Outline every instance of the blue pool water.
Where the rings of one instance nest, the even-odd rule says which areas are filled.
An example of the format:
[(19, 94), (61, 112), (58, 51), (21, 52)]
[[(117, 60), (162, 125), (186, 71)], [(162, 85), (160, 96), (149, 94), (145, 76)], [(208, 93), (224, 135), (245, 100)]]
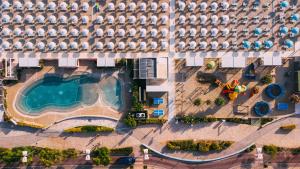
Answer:
[[(23, 113), (32, 115), (41, 113), (46, 110), (65, 111), (75, 108), (81, 105), (89, 105), (93, 104), (97, 102), (100, 95), (100, 93), (104, 95), (105, 102), (117, 110), (121, 104), (121, 91), (119, 79), (113, 78), (107, 80), (107, 82), (105, 78), (103, 85), (99, 87), (99, 83), (100, 79), (90, 76), (86, 75), (82, 75), (74, 76), (65, 79), (60, 76), (52, 76), (47, 76), (28, 87), (20, 93), (18, 98), (16, 107), (20, 109)], [(100, 92), (99, 89), (104, 91)]]

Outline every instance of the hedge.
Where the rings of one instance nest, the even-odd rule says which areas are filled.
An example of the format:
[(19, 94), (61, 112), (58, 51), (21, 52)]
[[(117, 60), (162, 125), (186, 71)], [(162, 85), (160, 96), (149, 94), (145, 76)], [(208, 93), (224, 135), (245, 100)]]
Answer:
[(290, 124), (288, 125), (284, 125), (280, 127), (280, 129), (285, 130), (289, 130), (290, 131), (296, 128), (296, 125), (294, 124)]
[(150, 124), (161, 124), (161, 125), (165, 123), (167, 120), (166, 119), (158, 118), (147, 118), (149, 119), (141, 120), (137, 120), (137, 124), (139, 125)]
[(201, 140), (197, 141), (189, 140), (176, 140), (172, 141), (169, 141), (167, 142), (166, 147), (170, 150), (176, 150), (193, 151), (206, 152), (217, 151), (221, 151), (226, 149), (231, 146), (233, 142), (229, 141), (213, 140)]
[(70, 133), (74, 133), (87, 132), (85, 133), (94, 132), (111, 132), (115, 130), (112, 128), (107, 127), (103, 126), (79, 126), (77, 127), (76, 127), (64, 130), (64, 132)]
[(109, 155), (110, 154), (110, 150), (109, 149), (105, 147), (100, 147), (102, 148), (97, 148), (93, 150), (92, 150), (91, 154), (93, 158), (92, 159), (94, 163), (94, 164), (99, 165), (101, 164), (102, 165), (106, 166), (110, 164), (111, 159)]
[(125, 147), (123, 148), (115, 148), (110, 150), (110, 154), (113, 155), (120, 155), (127, 156), (131, 154), (132, 154), (133, 150), (133, 147)]
[(264, 145), (263, 147), (263, 151), (267, 154), (271, 155), (272, 157), (276, 155), (281, 148), (274, 145)]
[(34, 124), (32, 124), (24, 122), (17, 122), (18, 127), (19, 126), (28, 127), (39, 129), (45, 128), (43, 127), (45, 126)]

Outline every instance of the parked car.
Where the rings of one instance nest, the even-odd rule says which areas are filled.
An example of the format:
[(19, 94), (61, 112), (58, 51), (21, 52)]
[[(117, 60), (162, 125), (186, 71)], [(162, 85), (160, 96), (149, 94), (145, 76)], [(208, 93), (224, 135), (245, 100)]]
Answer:
[(116, 164), (129, 165), (133, 165), (135, 163), (136, 159), (135, 157), (122, 157), (116, 160)]

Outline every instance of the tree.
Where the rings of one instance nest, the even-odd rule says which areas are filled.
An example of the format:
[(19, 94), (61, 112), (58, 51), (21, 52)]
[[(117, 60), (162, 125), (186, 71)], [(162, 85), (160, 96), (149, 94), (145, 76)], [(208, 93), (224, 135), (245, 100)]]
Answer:
[(224, 98), (222, 97), (220, 97), (216, 99), (215, 102), (216, 105), (221, 106), (225, 105), (226, 102)]
[(100, 165), (101, 164), (105, 166), (109, 165), (109, 164), (111, 160), (110, 156), (109, 155), (110, 152), (108, 148), (104, 147), (100, 147), (102, 148), (96, 148), (96, 149), (92, 151), (93, 161), (96, 165)]
[(73, 148), (70, 148), (62, 151), (62, 156), (63, 154), (64, 159), (68, 159), (71, 158), (73, 159), (77, 157), (78, 156), (78, 152)]
[(127, 116), (124, 121), (124, 123), (132, 128), (135, 128), (137, 126), (137, 122), (136, 121), (133, 117), (129, 116)]
[(272, 83), (273, 79), (271, 75), (267, 74), (269, 75), (264, 75), (266, 76), (262, 77), (260, 81), (264, 84), (268, 84)]
[(198, 99), (194, 100), (193, 104), (196, 106), (200, 106), (202, 102), (200, 98), (196, 98)]

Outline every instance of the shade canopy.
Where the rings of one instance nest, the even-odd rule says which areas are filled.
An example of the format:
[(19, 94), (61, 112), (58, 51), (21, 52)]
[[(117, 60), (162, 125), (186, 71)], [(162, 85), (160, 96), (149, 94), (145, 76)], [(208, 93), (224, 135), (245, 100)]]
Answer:
[(286, 8), (289, 7), (289, 2), (287, 1), (281, 1), (280, 4), (281, 9), (282, 8)]
[(300, 17), (299, 14), (292, 14), (290, 18), (292, 22), (293, 21), (296, 22), (297, 20), (298, 22)]
[(201, 2), (200, 5), (200, 9), (201, 11), (205, 11), (206, 10), (208, 5), (207, 4), (206, 2)]
[(292, 28), (291, 29), (291, 33), (295, 35), (299, 34), (299, 28), (298, 27), (294, 27)]
[(253, 46), (254, 49), (256, 50), (260, 49), (262, 45), (260, 41), (254, 41)]
[(280, 27), (280, 30), (279, 30), (281, 34), (287, 34), (289, 29), (285, 26)]
[(249, 41), (245, 40), (242, 42), (242, 44), (243, 48), (248, 49), (252, 48), (251, 47), (251, 43)]
[(267, 41), (264, 41), (264, 45), (266, 49), (268, 49), (272, 47), (273, 47), (273, 42), (269, 40), (265, 40)]
[(256, 36), (261, 35), (262, 31), (262, 29), (260, 28), (255, 28), (254, 31), (254, 33)]
[(284, 41), (284, 46), (285, 44), (286, 48), (292, 48), (294, 46), (294, 42), (289, 39), (288, 39)]

